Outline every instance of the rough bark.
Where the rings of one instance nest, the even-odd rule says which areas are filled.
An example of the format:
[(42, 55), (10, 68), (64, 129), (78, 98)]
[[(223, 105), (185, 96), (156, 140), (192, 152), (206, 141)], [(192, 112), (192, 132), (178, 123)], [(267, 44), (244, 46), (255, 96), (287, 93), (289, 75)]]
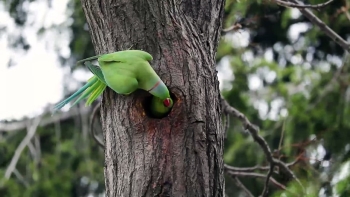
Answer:
[(150, 118), (144, 108), (148, 93), (139, 91), (127, 97), (118, 95), (109, 89), (104, 93), (101, 110), (101, 119), (105, 136), (105, 183), (107, 196), (222, 196), (224, 191), (223, 160), (223, 130), (221, 126), (221, 113), (220, 98), (217, 75), (215, 68), (215, 56), (221, 29), (221, 24), (224, 4), (224, 0), (186, 0), (182, 1), (156, 0), (82, 0), (82, 5), (90, 28), (92, 40), (97, 54), (129, 49), (142, 49), (152, 54), (154, 58), (151, 64), (156, 71), (166, 84), (175, 97), (175, 103), (172, 111), (167, 117), (160, 119)]

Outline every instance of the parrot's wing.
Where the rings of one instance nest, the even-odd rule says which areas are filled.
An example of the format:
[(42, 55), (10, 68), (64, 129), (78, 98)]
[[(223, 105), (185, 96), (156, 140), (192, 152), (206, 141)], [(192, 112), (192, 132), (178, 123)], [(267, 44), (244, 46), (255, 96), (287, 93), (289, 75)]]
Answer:
[(112, 53), (106, 54), (101, 55), (98, 59), (98, 61), (107, 62), (119, 62), (134, 61), (135, 58), (139, 58), (144, 60), (147, 61), (151, 61), (153, 58), (150, 54), (144, 51), (138, 50), (126, 50), (124, 51), (120, 51)]
[(84, 59), (80, 60), (76, 62), (76, 65), (78, 65), (82, 63), (85, 63), (87, 61), (96, 60), (102, 55), (96, 55), (98, 56), (94, 56)]
[(97, 78), (105, 84), (106, 84), (106, 82), (104, 78), (104, 76), (100, 67), (92, 64), (90, 61), (88, 61), (84, 62), (84, 63), (95, 76), (97, 76)]
[[(74, 103), (73, 103), (71, 107), (72, 107), (78, 103), (82, 100), (86, 98), (88, 98), (87, 103), (86, 101), (86, 106), (88, 106), (92, 104), (102, 93), (105, 89), (106, 88), (106, 84), (105, 84), (100, 80), (96, 80), (93, 84), (86, 89)], [(95, 76), (91, 78), (98, 78)]]

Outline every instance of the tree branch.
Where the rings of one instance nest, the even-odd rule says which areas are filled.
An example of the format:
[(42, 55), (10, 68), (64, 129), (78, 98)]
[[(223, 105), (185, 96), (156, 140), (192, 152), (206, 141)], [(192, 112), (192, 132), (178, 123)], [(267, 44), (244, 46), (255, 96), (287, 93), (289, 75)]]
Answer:
[[(52, 115), (54, 116), (49, 116), (42, 119), (39, 126), (44, 126), (55, 123), (57, 121), (63, 121), (73, 117), (79, 115), (79, 110), (75, 109), (73, 109), (69, 111), (64, 113), (59, 113)], [(23, 129), (25, 129), (27, 124), (35, 119), (35, 118), (31, 119), (22, 121), (8, 123), (0, 122), (0, 132), (8, 132), (17, 131)], [(84, 107), (84, 110), (81, 111), (84, 113), (88, 113), (90, 110), (90, 108)], [(48, 112), (46, 111), (42, 113), (44, 114)]]
[[(311, 22), (312, 23), (320, 28), (321, 30), (322, 31), (335, 42), (339, 45), (345, 50), (349, 52), (350, 52), (350, 44), (342, 38), (335, 32), (330, 28), (321, 20), (316, 16), (309, 10), (304, 8), (298, 8), (303, 15), (308, 18)], [(304, 5), (301, 3), (297, 0), (289, 0), (289, 1), (294, 3), (297, 5)]]
[(319, 9), (324, 7), (328, 5), (334, 1), (335, 0), (330, 0), (324, 3), (313, 5), (303, 5), (296, 3), (284, 2), (286, 1), (280, 0), (272, 0), (275, 2), (279, 5), (287, 7), (298, 8), (304, 8)]
[(273, 159), (271, 151), (266, 141), (258, 134), (259, 132), (259, 128), (255, 125), (252, 124), (247, 118), (247, 117), (236, 109), (230, 106), (227, 102), (222, 96), (221, 98), (224, 111), (224, 112), (228, 113), (234, 116), (240, 120), (242, 122), (244, 129), (248, 130), (252, 136), (255, 142), (256, 141), (258, 143), (263, 150), (266, 156), (269, 163), (273, 163)]
[(221, 33), (224, 35), (232, 31), (236, 31), (242, 28), (242, 25), (240, 23), (236, 23), (231, 26), (227, 28), (223, 29), (222, 29)]
[(38, 117), (34, 119), (33, 123), (29, 126), (28, 125), (27, 134), (20, 144), (17, 148), (13, 157), (5, 173), (5, 179), (9, 179), (11, 175), (15, 169), (18, 161), (22, 152), (24, 149), (28, 144), (34, 135), (39, 124), (42, 116), (38, 116)]
[[(242, 123), (244, 128), (249, 131), (255, 142), (257, 142), (262, 149), (265, 155), (268, 162), (270, 163), (269, 172), (267, 176), (264, 175), (266, 178), (267, 185), (273, 172), (274, 165), (278, 166), (281, 171), (290, 179), (294, 179), (299, 185), (302, 189), (304, 192), (304, 188), (299, 180), (294, 174), (288, 167), (286, 164), (279, 160), (274, 158), (271, 152), (270, 148), (264, 138), (259, 135), (259, 128), (251, 123), (246, 116), (233, 107), (229, 105), (227, 101), (222, 97), (221, 98), (221, 102), (223, 110), (224, 113), (228, 113), (234, 116), (239, 119)], [(262, 194), (265, 194), (265, 190), (264, 188), (264, 193)], [(266, 188), (266, 183), (265, 186)]]

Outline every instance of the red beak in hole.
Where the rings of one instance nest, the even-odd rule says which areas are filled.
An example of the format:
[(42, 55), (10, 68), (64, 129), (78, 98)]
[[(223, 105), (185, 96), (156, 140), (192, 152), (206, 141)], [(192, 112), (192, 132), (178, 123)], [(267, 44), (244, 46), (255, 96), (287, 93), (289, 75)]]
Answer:
[(166, 107), (170, 107), (171, 103), (170, 98), (166, 98), (163, 102), (164, 106)]

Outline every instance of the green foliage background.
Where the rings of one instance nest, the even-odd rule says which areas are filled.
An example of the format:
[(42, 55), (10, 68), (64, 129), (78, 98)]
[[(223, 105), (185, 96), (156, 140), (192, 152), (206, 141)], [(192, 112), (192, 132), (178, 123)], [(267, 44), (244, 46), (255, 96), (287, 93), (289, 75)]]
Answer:
[[(276, 150), (285, 162), (292, 162), (299, 157), (299, 162), (292, 169), (302, 181), (310, 196), (336, 196), (345, 197), (350, 196), (350, 134), (350, 87), (350, 58), (345, 65), (341, 63), (345, 55), (344, 51), (317, 28), (311, 25), (308, 20), (293, 9), (281, 7), (269, 1), (227, 0), (225, 8), (224, 29), (239, 22), (244, 28), (223, 34), (217, 54), (217, 60), (219, 68), (225, 63), (232, 73), (231, 80), (224, 81), (222, 93), (229, 103), (247, 116), (252, 122), (260, 127), (262, 136), (266, 139), (272, 150)], [(83, 131), (83, 115), (73, 118), (56, 124), (40, 127), (36, 134), (41, 146), (41, 155), (39, 160), (33, 159), (28, 148), (23, 152), (17, 166), (17, 170), (22, 176), (22, 180), (13, 174), (9, 180), (0, 181), (0, 196), (87, 196), (91, 194), (97, 196), (103, 193), (104, 188), (103, 169), (104, 164), (103, 151)], [(240, 122), (231, 117), (225, 145), (224, 163), (238, 167), (248, 167), (258, 165), (267, 165), (263, 152), (242, 127)], [(68, 26), (71, 54), (70, 58), (61, 57), (62, 65), (70, 65), (78, 59), (94, 55), (92, 44), (87, 30), (84, 16), (78, 0), (71, 0), (66, 10), (73, 22), (69, 24), (40, 29), (38, 34), (49, 31), (65, 30), (60, 28)], [(346, 0), (338, 0), (321, 10), (313, 12), (343, 38), (350, 40), (350, 21), (344, 13), (336, 14), (342, 6), (350, 5)], [(10, 162), (16, 148), (25, 135), (25, 130), (9, 134), (4, 133), (0, 139), (0, 177), (4, 176), (5, 170)], [(3, 4), (18, 26), (25, 26), (27, 17), (25, 5), (34, 0), (4, 0)], [(238, 177), (254, 195), (258, 196), (263, 189), (264, 179)], [(16, 50), (30, 50), (25, 35), (14, 36), (10, 47)], [(235, 185), (232, 178), (226, 175), (226, 191), (229, 196), (245, 196), (242, 190)], [(276, 180), (288, 185), (288, 189), (296, 193), (300, 192), (293, 182), (288, 182), (283, 176), (275, 175)], [(295, 26), (308, 27), (299, 33), (296, 39), (289, 36)], [(282, 196), (281, 191), (271, 186), (274, 196)], [(304, 2), (312, 4), (324, 3), (320, 0), (311, 0)], [(249, 44), (245, 45), (243, 41), (244, 36), (249, 36)], [(6, 27), (0, 27), (0, 32), (6, 34)], [(289, 193), (285, 192), (285, 196), (293, 196)], [(255, 84), (251, 84), (254, 78)]]

